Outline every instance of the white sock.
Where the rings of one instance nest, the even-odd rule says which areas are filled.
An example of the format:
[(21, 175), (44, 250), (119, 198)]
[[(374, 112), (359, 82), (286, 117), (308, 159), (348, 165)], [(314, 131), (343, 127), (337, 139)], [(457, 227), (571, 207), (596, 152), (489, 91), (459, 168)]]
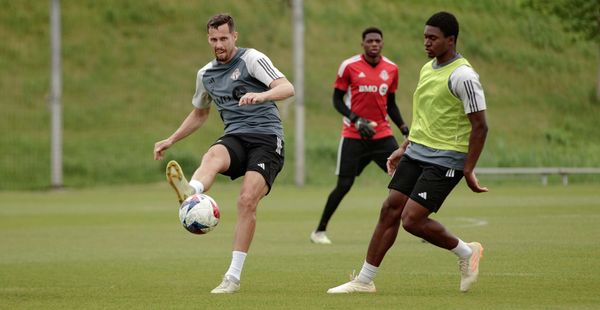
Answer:
[(193, 179), (189, 182), (189, 185), (194, 188), (197, 194), (200, 194), (204, 192), (204, 186), (200, 181)]
[(457, 256), (462, 258), (469, 257), (472, 253), (472, 249), (464, 242), (460, 239), (458, 239), (458, 244), (454, 249), (450, 250), (457, 255)]
[(365, 283), (370, 283), (374, 278), (375, 277), (378, 270), (378, 267), (374, 266), (370, 264), (365, 261), (359, 274), (357, 278), (358, 281)]
[(241, 274), (244, 262), (247, 255), (248, 254), (243, 252), (237, 251), (233, 251), (232, 254), (232, 260), (229, 268), (226, 274), (231, 276), (235, 278), (238, 282), (241, 278)]

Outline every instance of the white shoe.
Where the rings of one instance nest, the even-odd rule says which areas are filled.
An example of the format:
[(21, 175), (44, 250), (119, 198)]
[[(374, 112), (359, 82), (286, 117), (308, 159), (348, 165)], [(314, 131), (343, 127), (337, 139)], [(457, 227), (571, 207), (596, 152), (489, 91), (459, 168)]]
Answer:
[(312, 242), (316, 244), (330, 244), (332, 243), (330, 239), (327, 236), (325, 232), (326, 231), (313, 231), (310, 236), (311, 243)]
[(231, 294), (236, 292), (239, 291), (240, 287), (240, 281), (229, 275), (225, 275), (221, 284), (215, 288), (210, 292), (213, 294)]
[(460, 287), (460, 291), (467, 292), (470, 288), (473, 283), (477, 281), (479, 270), (479, 262), (483, 255), (483, 248), (481, 244), (477, 242), (472, 242), (467, 244), (472, 250), (471, 256), (464, 258), (459, 258), (459, 267), (461, 275)]
[(189, 184), (183, 173), (183, 171), (180, 166), (176, 161), (172, 160), (167, 164), (166, 170), (166, 174), (167, 180), (177, 194), (178, 200), (180, 204), (188, 197), (195, 193), (195, 189), (191, 186)]
[(348, 282), (339, 286), (327, 290), (327, 294), (334, 294), (355, 293), (375, 293), (376, 289), (373, 280), (369, 283), (365, 283), (361, 282), (356, 277)]

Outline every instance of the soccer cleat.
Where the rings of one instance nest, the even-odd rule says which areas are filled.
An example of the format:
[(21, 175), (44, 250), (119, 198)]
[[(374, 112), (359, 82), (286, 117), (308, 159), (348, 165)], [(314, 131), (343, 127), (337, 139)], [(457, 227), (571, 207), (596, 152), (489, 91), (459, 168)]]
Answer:
[(472, 250), (471, 256), (464, 258), (459, 258), (459, 267), (461, 275), (460, 288), (460, 292), (467, 292), (470, 288), (473, 283), (477, 281), (479, 270), (479, 262), (483, 255), (483, 248), (481, 244), (477, 242), (472, 242), (467, 244)]
[(166, 176), (169, 183), (177, 194), (178, 200), (180, 204), (188, 197), (195, 193), (195, 189), (189, 185), (189, 184), (183, 173), (183, 171), (180, 166), (176, 161), (172, 160), (167, 164), (166, 171)]
[(333, 243), (331, 241), (326, 235), (325, 231), (315, 231), (311, 233), (310, 238), (311, 242), (317, 244), (329, 244)]
[(373, 280), (369, 283), (360, 282), (355, 276), (352, 280), (346, 283), (328, 290), (327, 291), (328, 294), (338, 294), (359, 293), (375, 293), (376, 289)]
[(210, 292), (213, 294), (231, 294), (237, 292), (240, 288), (240, 284), (239, 280), (238, 280), (233, 277), (229, 275), (225, 275), (221, 284), (215, 288)]

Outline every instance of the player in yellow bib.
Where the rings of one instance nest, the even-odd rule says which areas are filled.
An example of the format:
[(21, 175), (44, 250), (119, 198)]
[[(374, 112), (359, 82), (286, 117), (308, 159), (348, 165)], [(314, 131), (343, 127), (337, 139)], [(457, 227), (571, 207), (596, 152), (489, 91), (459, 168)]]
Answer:
[(388, 173), (393, 174), (389, 187), (389, 194), (382, 206), (379, 220), (371, 239), (365, 261), (359, 275), (349, 282), (328, 290), (329, 293), (375, 292), (374, 278), (385, 255), (394, 243), (401, 224), (406, 231), (434, 245), (452, 252), (458, 257), (461, 278), (460, 291), (466, 292), (477, 279), (483, 248), (479, 242), (466, 243), (452, 234), (440, 223), (430, 218), (430, 214), (438, 211), (445, 199), (463, 176), (471, 190), (478, 193), (488, 191), (478, 181), (473, 171), (483, 148), (488, 131), (485, 114), (486, 105), (485, 98), (478, 76), (467, 60), (455, 50), (459, 29), (458, 22), (452, 14), (440, 11), (429, 18), (424, 28), (424, 44), (427, 55), (433, 59), (422, 67), (418, 84), (413, 97), (413, 119), (408, 139), (387, 159)]

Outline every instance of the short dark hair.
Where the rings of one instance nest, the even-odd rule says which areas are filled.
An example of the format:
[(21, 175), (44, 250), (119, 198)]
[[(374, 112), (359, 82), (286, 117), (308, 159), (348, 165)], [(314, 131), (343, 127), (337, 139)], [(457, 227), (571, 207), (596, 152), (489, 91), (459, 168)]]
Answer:
[(383, 39), (383, 34), (381, 30), (379, 28), (375, 27), (370, 27), (366, 29), (362, 32), (362, 39), (364, 40), (367, 34), (372, 33), (378, 33)]
[(216, 29), (220, 26), (226, 24), (230, 27), (229, 28), (230, 33), (234, 32), (235, 30), (235, 24), (233, 19), (234, 18), (229, 15), (225, 13), (221, 13), (213, 16), (208, 20), (207, 25), (207, 34), (210, 28), (212, 28)]
[(455, 41), (457, 40), (459, 32), (459, 24), (456, 18), (453, 14), (447, 12), (441, 11), (433, 15), (427, 20), (426, 25), (427, 25), (439, 28), (441, 30), (445, 37), (451, 36), (455, 36)]

